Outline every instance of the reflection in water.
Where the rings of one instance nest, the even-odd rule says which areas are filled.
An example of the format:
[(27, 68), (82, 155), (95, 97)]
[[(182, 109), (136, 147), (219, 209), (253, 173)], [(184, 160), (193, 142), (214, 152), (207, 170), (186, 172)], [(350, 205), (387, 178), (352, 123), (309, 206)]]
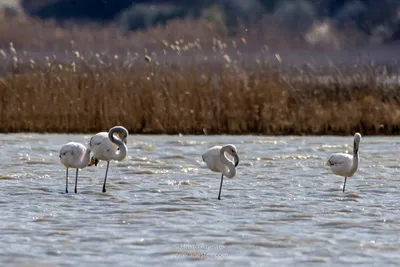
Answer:
[[(359, 170), (348, 182), (348, 191), (341, 193), (342, 178), (331, 173), (325, 162), (331, 153), (349, 151), (347, 144), (350, 137), (271, 137), (249, 136), (130, 136), (128, 142), (129, 156), (120, 163), (112, 162), (107, 181), (108, 191), (101, 193), (105, 165), (102, 161), (98, 167), (88, 167), (79, 172), (79, 193), (64, 194), (65, 169), (59, 162), (58, 154), (61, 146), (70, 141), (85, 143), (90, 135), (56, 135), (12, 134), (0, 136), (0, 157), (2, 161), (0, 171), (0, 208), (2, 216), (0, 223), (0, 261), (6, 266), (108, 266), (157, 265), (186, 266), (190, 264), (213, 266), (217, 260), (222, 265), (236, 266), (265, 265), (299, 265), (308, 266), (312, 263), (379, 265), (395, 265), (400, 263), (399, 224), (399, 204), (398, 146), (400, 138), (386, 137), (367, 137), (363, 139)], [(224, 193), (221, 201), (217, 200), (220, 177), (206, 168), (200, 156), (208, 147), (232, 142), (236, 146), (241, 159), (236, 178), (224, 180)], [(71, 186), (75, 179), (70, 179)]]

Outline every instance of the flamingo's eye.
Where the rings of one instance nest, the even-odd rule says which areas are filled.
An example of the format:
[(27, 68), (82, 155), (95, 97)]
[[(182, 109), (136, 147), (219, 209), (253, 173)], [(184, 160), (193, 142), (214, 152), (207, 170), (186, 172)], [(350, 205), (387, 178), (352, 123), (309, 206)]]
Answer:
[(65, 155), (66, 155), (66, 151), (65, 153), (62, 154)]

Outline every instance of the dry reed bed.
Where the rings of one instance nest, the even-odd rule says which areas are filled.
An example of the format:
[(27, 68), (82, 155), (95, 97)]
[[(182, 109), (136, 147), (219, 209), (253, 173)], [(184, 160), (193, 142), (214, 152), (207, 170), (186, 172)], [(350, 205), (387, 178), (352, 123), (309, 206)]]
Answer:
[(89, 132), (104, 131), (115, 125), (124, 125), (131, 133), (202, 134), (350, 134), (357, 131), (367, 134), (397, 134), (400, 130), (400, 89), (398, 83), (384, 83), (378, 78), (386, 75), (385, 70), (378, 67), (361, 66), (338, 72), (333, 72), (323, 83), (319, 78), (322, 74), (302, 69), (287, 69), (283, 71), (277, 67), (265, 65), (258, 68), (247, 68), (237, 63), (229, 65), (222, 61), (218, 64), (194, 63), (187, 66), (161, 64), (153, 61), (141, 64), (128, 68), (110, 64), (96, 65), (80, 62), (74, 64), (50, 63), (42, 65), (20, 67), (16, 72), (7, 74), (0, 86), (0, 132)]

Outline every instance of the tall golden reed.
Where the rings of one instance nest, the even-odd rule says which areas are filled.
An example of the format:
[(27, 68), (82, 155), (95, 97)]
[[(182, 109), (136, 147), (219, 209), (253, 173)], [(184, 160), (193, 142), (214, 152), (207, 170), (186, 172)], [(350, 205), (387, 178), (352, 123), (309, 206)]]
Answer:
[(220, 70), (214, 71), (210, 65), (190, 65), (184, 68), (177, 66), (157, 66), (149, 61), (149, 65), (130, 69), (101, 67), (94, 70), (83, 69), (87, 66), (68, 67), (60, 65), (45, 67), (40, 67), (21, 73), (8, 74), (0, 85), (0, 116), (1, 120), (0, 129), (3, 132), (93, 132), (106, 130), (115, 125), (123, 125), (133, 133), (232, 134), (347, 134), (360, 131), (366, 134), (398, 134), (400, 122), (400, 104), (397, 92), (399, 88), (392, 88), (388, 85), (373, 83), (367, 80), (356, 79), (352, 81), (337, 80), (327, 81), (312, 81), (290, 80), (275, 67), (264, 67), (256, 71), (243, 69), (239, 72), (233, 68), (222, 66)]

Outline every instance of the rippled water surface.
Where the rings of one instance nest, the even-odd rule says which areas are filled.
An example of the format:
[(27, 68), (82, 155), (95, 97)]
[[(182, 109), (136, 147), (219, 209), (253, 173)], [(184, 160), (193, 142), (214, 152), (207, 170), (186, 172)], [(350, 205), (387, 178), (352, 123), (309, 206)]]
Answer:
[[(122, 162), (111, 162), (107, 183), (108, 193), (101, 193), (106, 164), (102, 162), (96, 167), (87, 167), (79, 172), (78, 194), (73, 193), (75, 169), (70, 170), (69, 194), (65, 194), (65, 168), (59, 162), (58, 153), (62, 144), (71, 141), (86, 143), (90, 135), (57, 135), (11, 134), (0, 136), (0, 181), (1, 185), (0, 196), (0, 262), (2, 266), (186, 266), (190, 265), (201, 266), (309, 266), (323, 264), (333, 266), (375, 265), (392, 266), (400, 264), (400, 161), (400, 137), (364, 137), (360, 146), (360, 170), (347, 182), (345, 194), (341, 190), (343, 178), (332, 174), (325, 163), (330, 153), (351, 151), (352, 137), (271, 137), (249, 136), (128, 136), (129, 156)], [(201, 154), (210, 146), (232, 142), (237, 146), (240, 159), (237, 176), (233, 180), (224, 179), (221, 201), (217, 200), (220, 175), (209, 171), (201, 160)]]

